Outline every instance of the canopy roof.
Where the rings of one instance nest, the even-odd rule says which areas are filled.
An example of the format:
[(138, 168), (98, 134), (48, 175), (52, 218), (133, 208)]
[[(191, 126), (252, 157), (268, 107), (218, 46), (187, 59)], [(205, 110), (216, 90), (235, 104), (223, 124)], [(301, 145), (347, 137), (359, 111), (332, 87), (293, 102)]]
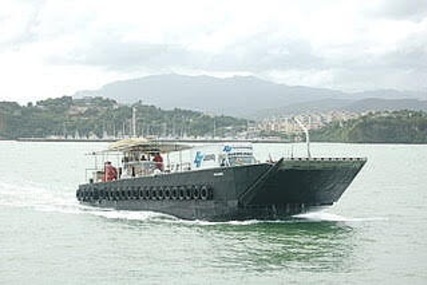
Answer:
[(171, 142), (160, 142), (155, 140), (151, 140), (144, 138), (130, 138), (128, 139), (124, 139), (113, 143), (108, 147), (108, 151), (139, 151), (147, 153), (153, 153), (157, 152), (166, 153), (170, 152), (183, 150), (193, 148), (189, 145), (187, 145)]

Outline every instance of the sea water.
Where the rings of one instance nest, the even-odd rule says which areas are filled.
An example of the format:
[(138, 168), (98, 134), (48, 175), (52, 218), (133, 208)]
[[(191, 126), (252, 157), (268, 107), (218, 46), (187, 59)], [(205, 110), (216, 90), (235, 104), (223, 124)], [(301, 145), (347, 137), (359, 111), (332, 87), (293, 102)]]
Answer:
[[(312, 156), (360, 156), (368, 158), (368, 162), (335, 206), (323, 211), (295, 216), (290, 220), (265, 222), (254, 220), (217, 223), (202, 221), (187, 221), (156, 213), (104, 210), (79, 205), (75, 197), (75, 190), (85, 179), (85, 169), (92, 166), (90, 157), (85, 154), (107, 147), (102, 143), (38, 143), (0, 141), (0, 284), (404, 284), (427, 284), (427, 145), (311, 144)], [(305, 156), (306, 150), (304, 144), (254, 144), (254, 152), (260, 160), (285, 156)]]

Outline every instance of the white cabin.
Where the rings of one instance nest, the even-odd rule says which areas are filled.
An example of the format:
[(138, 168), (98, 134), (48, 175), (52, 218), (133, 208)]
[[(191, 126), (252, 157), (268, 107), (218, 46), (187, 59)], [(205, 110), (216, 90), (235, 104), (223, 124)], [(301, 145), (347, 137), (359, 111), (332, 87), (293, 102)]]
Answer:
[(203, 169), (217, 167), (226, 167), (244, 165), (254, 164), (257, 162), (253, 154), (253, 149), (252, 144), (248, 143), (226, 143), (218, 146), (214, 146), (202, 147), (198, 149), (196, 147), (193, 151), (193, 155), (194, 159), (192, 163), (192, 169)]

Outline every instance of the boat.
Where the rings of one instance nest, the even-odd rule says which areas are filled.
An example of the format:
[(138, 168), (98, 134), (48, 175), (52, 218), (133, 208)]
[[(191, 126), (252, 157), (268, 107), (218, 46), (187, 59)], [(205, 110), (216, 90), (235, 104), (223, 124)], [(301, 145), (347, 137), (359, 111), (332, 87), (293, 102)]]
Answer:
[[(277, 160), (258, 161), (254, 156), (252, 143), (222, 143), (206, 149), (202, 146), (192, 146), (169, 142), (161, 142), (154, 140), (132, 138), (113, 143), (107, 150), (95, 153), (97, 166), (87, 171), (87, 181), (79, 186), (76, 192), (77, 200), (84, 205), (120, 210), (139, 211), (152, 211), (174, 216), (181, 219), (215, 221), (248, 220), (252, 219), (263, 220), (286, 219), (296, 214), (304, 213), (333, 205), (337, 202), (367, 161), (367, 158), (355, 157), (340, 158), (324, 157), (314, 158), (309, 155), (305, 157), (283, 157)], [(110, 163), (105, 164), (102, 160), (117, 161), (116, 176), (107, 174)], [(153, 161), (153, 157), (159, 153), (166, 156), (162, 161)], [(184, 153), (193, 160), (183, 160)]]

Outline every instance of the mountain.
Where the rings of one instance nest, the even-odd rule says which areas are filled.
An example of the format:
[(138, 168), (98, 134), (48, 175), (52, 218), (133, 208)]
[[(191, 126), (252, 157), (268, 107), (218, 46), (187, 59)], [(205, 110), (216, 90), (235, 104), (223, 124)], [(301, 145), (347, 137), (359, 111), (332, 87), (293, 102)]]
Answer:
[(389, 99), (367, 98), (369, 99), (359, 100), (345, 106), (344, 109), (350, 111), (358, 113), (368, 111), (390, 111), (405, 110), (427, 111), (427, 100), (423, 101), (415, 99)]
[(250, 76), (237, 76), (223, 79), (207, 76), (189, 76), (173, 74), (166, 75), (156, 75), (110, 83), (97, 90), (86, 90), (77, 92), (73, 97), (80, 98), (87, 96), (100, 96), (116, 100), (121, 103), (129, 104), (141, 101), (145, 104), (154, 105), (164, 109), (183, 108), (218, 114), (223, 114), (241, 117), (247, 117), (261, 110), (287, 106), (312, 101), (337, 99), (354, 101), (360, 99), (375, 97), (383, 99), (392, 98), (420, 98), (420, 94), (412, 92), (403, 92), (392, 90), (379, 90), (352, 94), (330, 89), (299, 86), (289, 86), (275, 83)]
[(343, 96), (341, 92), (332, 90), (303, 87), (291, 87), (274, 83), (249, 76), (245, 77), (241, 76), (223, 79), (206, 76), (187, 76), (172, 74), (168, 75), (158, 75), (123, 81), (119, 81), (108, 84), (98, 90), (90, 91), (83, 91), (76, 93), (73, 97), (98, 96), (114, 99), (122, 103), (133, 103), (141, 100), (145, 104), (151, 104), (165, 109), (184, 108), (219, 114), (229, 114), (235, 116), (242, 116), (260, 109), (268, 108), (274, 106), (307, 101), (312, 98), (321, 97), (321, 98)]
[(427, 100), (409, 99), (390, 99), (368, 98), (360, 100), (340, 99), (326, 99), (293, 104), (284, 107), (267, 109), (261, 110), (252, 114), (248, 117), (255, 119), (259, 119), (278, 116), (291, 116), (299, 114), (322, 113), (333, 111), (347, 111), (357, 113), (361, 113), (369, 111), (391, 111), (404, 110), (427, 111)]

